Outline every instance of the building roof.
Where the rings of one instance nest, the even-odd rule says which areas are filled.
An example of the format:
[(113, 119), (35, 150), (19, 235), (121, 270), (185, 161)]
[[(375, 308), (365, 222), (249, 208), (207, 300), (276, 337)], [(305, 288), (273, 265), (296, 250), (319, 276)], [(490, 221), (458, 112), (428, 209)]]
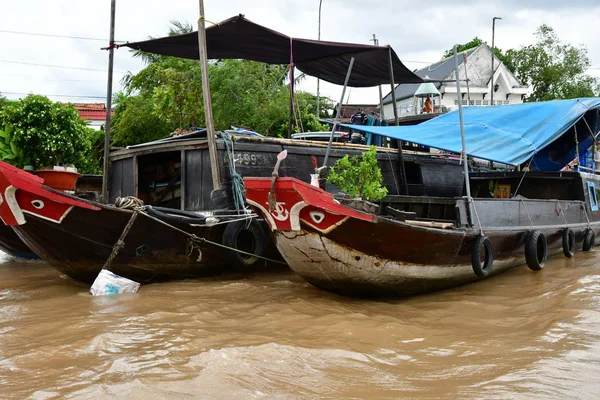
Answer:
[[(106, 121), (106, 107), (104, 103), (74, 103), (73, 105), (80, 115), (80, 119), (88, 119), (94, 121)], [(114, 115), (114, 110), (111, 111), (111, 116)]]
[[(414, 72), (419, 76), (423, 78), (427, 77), (432, 80), (442, 80), (448, 76), (455, 68), (454, 57), (452, 56)], [(401, 84), (396, 86), (395, 91), (397, 101), (408, 98), (413, 96), (420, 84)], [(392, 102), (392, 96), (390, 91), (383, 99), (383, 104), (388, 104)], [(466, 51), (467, 56), (469, 56), (479, 47), (475, 47)], [(464, 62), (464, 58), (459, 55), (459, 66)], [(439, 81), (434, 84), (438, 90), (442, 85)]]
[[(340, 114), (340, 118), (349, 118), (353, 116), (358, 110), (362, 111), (366, 114), (375, 113), (379, 113), (379, 105), (375, 104), (376, 105), (366, 104), (343, 104), (341, 110)], [(337, 106), (336, 109), (337, 111)]]

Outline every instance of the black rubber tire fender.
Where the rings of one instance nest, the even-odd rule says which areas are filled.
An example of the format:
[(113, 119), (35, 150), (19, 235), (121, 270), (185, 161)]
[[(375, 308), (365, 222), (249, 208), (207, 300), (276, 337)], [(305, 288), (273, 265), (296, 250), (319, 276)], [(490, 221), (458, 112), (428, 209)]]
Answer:
[(546, 238), (542, 232), (536, 230), (534, 231), (530, 231), (527, 235), (524, 246), (526, 263), (531, 270), (538, 271), (543, 269), (548, 256), (548, 250)]
[(584, 232), (584, 235), (582, 249), (583, 251), (587, 252), (592, 250), (595, 244), (595, 233), (593, 229), (589, 228)]
[(240, 247), (240, 234), (246, 231), (250, 234), (249, 238), (253, 241), (252, 248), (249, 252), (255, 255), (251, 256), (231, 250), (225, 250), (225, 257), (234, 267), (243, 269), (256, 264), (264, 255), (265, 250), (266, 232), (258, 221), (252, 220), (249, 224), (246, 220), (232, 222), (227, 224), (223, 232), (222, 239), (223, 245), (233, 248), (248, 251)]
[[(480, 234), (475, 240), (472, 250), (472, 267), (475, 274), (480, 277), (484, 277), (489, 275), (492, 271), (493, 259), (493, 254), (491, 241), (486, 237)], [(481, 261), (482, 251), (482, 247), (484, 251), (484, 262)]]
[(575, 237), (574, 232), (568, 227), (563, 230), (562, 235), (562, 246), (565, 257), (570, 258), (574, 256), (575, 250)]

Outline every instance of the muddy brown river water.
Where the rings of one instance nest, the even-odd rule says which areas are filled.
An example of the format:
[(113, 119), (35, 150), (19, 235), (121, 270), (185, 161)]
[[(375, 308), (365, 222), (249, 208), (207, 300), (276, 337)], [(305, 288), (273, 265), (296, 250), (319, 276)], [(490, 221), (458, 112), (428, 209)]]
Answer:
[(429, 295), (388, 301), (356, 300), (325, 293), (307, 284), (290, 272), (184, 281), (142, 286), (137, 294), (97, 297), (89, 296), (87, 286), (77, 284), (41, 262), (18, 262), (6, 257), (0, 258), (0, 398), (15, 399), (113, 399), (310, 399), (314, 398), (443, 399), (594, 399), (600, 396), (600, 253), (577, 253), (574, 259), (555, 258), (539, 274), (522, 267), (485, 281)]

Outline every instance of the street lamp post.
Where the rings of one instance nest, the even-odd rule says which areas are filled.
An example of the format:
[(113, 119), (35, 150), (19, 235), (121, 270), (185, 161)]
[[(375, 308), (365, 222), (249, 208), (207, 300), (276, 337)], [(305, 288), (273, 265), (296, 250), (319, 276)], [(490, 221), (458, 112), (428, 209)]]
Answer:
[[(320, 116), (320, 112), (319, 114), (320, 108), (320, 81), (317, 77), (317, 96), (316, 111), (317, 117), (319, 120)], [(319, 4), (318, 25), (318, 40), (320, 41), (321, 20), (321, 12), (322, 0), (319, 0)]]
[(493, 104), (494, 92), (494, 72), (495, 74), (494, 67), (494, 52), (495, 44), (494, 46), (495, 26), (495, 22), (496, 20), (500, 20), (503, 18), (499, 17), (493, 17), (492, 32), (492, 49), (491, 54), (492, 52), (491, 61), (491, 88), (490, 105), (495, 105)]

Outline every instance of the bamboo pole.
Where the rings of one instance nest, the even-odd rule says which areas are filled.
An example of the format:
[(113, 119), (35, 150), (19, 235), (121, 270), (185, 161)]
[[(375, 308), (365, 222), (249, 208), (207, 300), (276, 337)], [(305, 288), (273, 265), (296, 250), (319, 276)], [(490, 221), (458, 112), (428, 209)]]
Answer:
[(339, 121), (341, 112), (343, 105), (343, 101), (353, 66), (355, 58), (351, 57), (344, 84), (341, 97), (338, 106), (337, 110), (336, 115), (329, 140), (327, 150), (324, 158), (323, 167), (327, 167), (327, 164), (332, 143)]
[(209, 82), (205, 25), (204, 0), (199, 0), (198, 38), (199, 58), (201, 70), (202, 85), (206, 123), (208, 146), (211, 168), (213, 190), (221, 189), (221, 184), (217, 156), (216, 137), (215, 133), (211, 99)]
[(455, 45), (453, 49), (455, 65), (457, 96), (459, 96), (458, 106), (461, 136), (462, 148), (462, 157), (463, 161), (464, 175), (467, 199), (469, 218), (472, 224), (473, 219), (471, 213), (472, 215), (472, 210), (471, 206), (473, 201), (471, 196), (467, 154), (466, 141), (464, 130), (463, 110), (462, 103), (460, 99), (461, 88), (460, 84), (459, 75), (459, 68), (458, 61), (457, 46)]
[[(396, 101), (395, 86), (393, 66), (392, 51), (391, 47), (388, 45), (389, 61), (390, 79), (392, 100), (394, 116), (396, 126), (399, 126), (399, 120)], [(408, 196), (408, 186), (406, 176), (405, 166), (404, 162), (402, 145), (404, 144), (402, 140), (397, 140), (399, 152), (400, 164), (401, 169), (400, 174), (403, 184), (404, 194)]]
[[(383, 98), (382, 89), (381, 85), (378, 85), (379, 95), (380, 115), (380, 120), (382, 121), (385, 119), (383, 107)], [(379, 40), (377, 39), (375, 34), (373, 34), (373, 39), (371, 39), (374, 43), (375, 46), (379, 46)]]

